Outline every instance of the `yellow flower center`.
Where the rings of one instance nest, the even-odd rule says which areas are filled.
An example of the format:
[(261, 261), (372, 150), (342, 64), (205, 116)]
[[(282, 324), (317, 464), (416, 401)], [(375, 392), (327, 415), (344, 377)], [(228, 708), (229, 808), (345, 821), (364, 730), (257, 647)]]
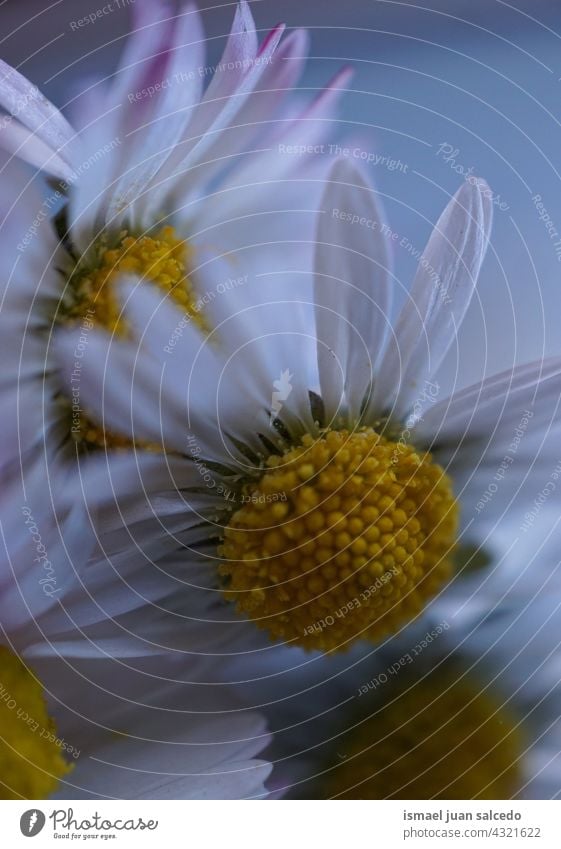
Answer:
[(513, 717), (474, 682), (437, 669), (424, 679), (416, 681), (410, 679), (398, 689), (390, 686), (385, 704), (341, 739), (338, 748), (338, 764), (328, 774), (325, 790), (326, 796), (347, 799), (467, 799), (498, 800), (512, 798), (521, 786), (520, 760), (524, 747)]
[(223, 535), (220, 573), (228, 580), (224, 595), (275, 639), (281, 639), (309, 649), (346, 650), (356, 639), (378, 640), (415, 617), (446, 582), (451, 572), (451, 556), (457, 532), (458, 510), (449, 479), (428, 453), (420, 453), (407, 443), (391, 441), (369, 427), (353, 431), (326, 431), (318, 439), (306, 434), (301, 443), (281, 456), (270, 456), (258, 485), (247, 486), (243, 506), (233, 515)]
[[(154, 234), (136, 237), (125, 231), (121, 232), (117, 242), (110, 246), (108, 238), (100, 239), (93, 252), (93, 259), (79, 262), (71, 275), (60, 313), (61, 320), (81, 323), (84, 350), (87, 350), (87, 334), (93, 325), (100, 326), (119, 337), (126, 337), (129, 332), (115, 284), (126, 274), (130, 274), (157, 286), (164, 294), (168, 294), (178, 307), (202, 330), (207, 329), (188, 274), (188, 266), (192, 257), (192, 250), (186, 242), (178, 238), (173, 227), (165, 226)], [(79, 445), (97, 448), (111, 448), (130, 447), (131, 443), (128, 438), (107, 432), (80, 411), (78, 416), (72, 416), (71, 436)]]
[(45, 799), (56, 789), (59, 779), (69, 772), (71, 767), (63, 757), (61, 741), (57, 741), (54, 722), (48, 715), (43, 692), (40, 685), (19, 658), (5, 647), (0, 647), (0, 794), (3, 799)]
[(110, 247), (106, 238), (101, 239), (94, 252), (95, 258), (86, 268), (79, 263), (71, 277), (69, 286), (70, 292), (62, 313), (67, 320), (74, 319), (79, 321), (86, 315), (92, 315), (93, 322), (120, 336), (127, 335), (126, 323), (122, 315), (122, 308), (115, 285), (119, 278), (126, 274), (135, 275), (155, 285), (165, 294), (169, 294), (178, 307), (188, 314), (199, 327), (204, 328), (204, 321), (196, 306), (192, 284), (188, 275), (188, 264), (191, 258), (191, 247), (177, 236), (173, 227), (165, 226), (153, 235), (133, 236), (126, 231), (120, 232), (117, 244)]

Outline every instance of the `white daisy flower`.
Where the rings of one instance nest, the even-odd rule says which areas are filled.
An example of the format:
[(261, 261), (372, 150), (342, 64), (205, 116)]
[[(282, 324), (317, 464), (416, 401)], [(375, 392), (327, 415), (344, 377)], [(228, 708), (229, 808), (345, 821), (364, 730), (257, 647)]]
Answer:
[(183, 684), (184, 663), (159, 658), (157, 664), (145, 662), (134, 668), (112, 659), (71, 665), (57, 658), (29, 666), (3, 646), (0, 650), (1, 672), (0, 713), (3, 723), (0, 737), (1, 797), (7, 799), (81, 798), (126, 799), (234, 799), (266, 796), (264, 783), (272, 767), (256, 757), (270, 742), (262, 715), (245, 710), (228, 692), (209, 700), (203, 688), (189, 683), (194, 673), (208, 678), (208, 664), (200, 663), (198, 671), (190, 667), (187, 682)]
[[(321, 157), (306, 154), (324, 138), (336, 100), (350, 73), (344, 68), (312, 102), (302, 106), (294, 100), (294, 89), (306, 60), (307, 34), (298, 29), (281, 41), (284, 27), (279, 24), (259, 46), (249, 5), (240, 1), (222, 59), (214, 69), (206, 63), (203, 28), (198, 11), (188, 3), (175, 15), (171, 4), (140, 1), (134, 6), (135, 30), (128, 40), (118, 69), (110, 78), (91, 85), (72, 101), (76, 129), (18, 71), (0, 63), (0, 104), (8, 113), (0, 126), (0, 144), (64, 183), (45, 198), (26, 193), (28, 220), (9, 230), (19, 267), (17, 285), (23, 261), (29, 290), (47, 277), (32, 311), (39, 319), (81, 324), (86, 337), (92, 322), (118, 333), (126, 332), (114, 286), (119, 271), (139, 272), (170, 294), (194, 322), (205, 327), (204, 303), (226, 288), (244, 288), (243, 298), (255, 296), (255, 270), (287, 267), (278, 240), (297, 233), (301, 241), (300, 254), (307, 252), (312, 237), (314, 196), (320, 191)], [(100, 436), (83, 419), (72, 430), (76, 441), (91, 445)], [(214, 256), (225, 257), (221, 277), (214, 276)], [(58, 213), (56, 230), (43, 222)], [(14, 274), (13, 264), (5, 263), (5, 277)], [(49, 294), (48, 312), (43, 312), (43, 294)]]
[[(176, 595), (177, 581), (187, 576), (184, 564), (178, 563), (172, 579), (150, 571), (149, 547), (140, 559), (149, 567), (139, 576), (134, 566), (134, 593), (130, 581), (131, 565), (109, 570), (99, 554), (100, 548), (81, 503), (63, 505), (60, 498), (76, 469), (76, 446), (70, 437), (75, 407), (81, 408), (79, 396), (73, 398), (73, 388), (81, 384), (73, 379), (70, 390), (72, 409), (60, 401), (63, 384), (49, 348), (60, 285), (57, 270), (61, 250), (46, 218), (37, 223), (37, 236), (25, 252), (18, 256), (17, 243), (40, 199), (36, 181), (30, 182), (28, 168), (14, 161), (5, 164), (3, 175), (5, 192), (1, 204), (3, 247), (7, 270), (1, 284), (0, 352), (4, 368), (0, 376), (0, 393), (4, 401), (0, 467), (2, 474), (0, 544), (4, 566), (0, 579), (0, 643), (8, 641), (27, 658), (55, 652), (73, 656), (116, 654), (141, 657), (162, 650), (145, 637), (135, 640), (132, 634), (137, 617), (141, 617), (140, 605)], [(196, 626), (203, 609), (210, 619), (224, 617), (223, 607), (212, 595), (193, 593), (190, 611), (183, 607), (181, 617), (184, 632), (195, 626), (189, 638), (191, 647), (216, 651), (235, 636), (213, 627), (203, 635)], [(87, 347), (87, 331), (81, 323), (74, 361), (79, 376), (80, 355)], [(53, 264), (45, 263), (44, 248), (52, 253)], [(165, 470), (154, 470), (162, 475), (162, 487), (168, 479)]]
[[(205, 64), (203, 36), (198, 12), (187, 4), (176, 17), (169, 4), (140, 1), (135, 5), (136, 25), (115, 76), (88, 89), (75, 103), (77, 131), (16, 71), (2, 65), (0, 103), (10, 114), (0, 122), (0, 138), (10, 150), (65, 182), (46, 196), (42, 181), (14, 158), (1, 159), (3, 192), (0, 210), (0, 237), (3, 243), (0, 314), (1, 391), (4, 404), (1, 469), (11, 476), (2, 493), (6, 509), (2, 539), (11, 565), (2, 578), (2, 608), (6, 610), (5, 628), (23, 652), (40, 651), (36, 640), (45, 635), (44, 652), (55, 642), (59, 652), (147, 654), (157, 650), (148, 638), (134, 642), (128, 635), (142, 604), (173, 597), (186, 567), (182, 562), (170, 577), (145, 570), (131, 591), (129, 568), (108, 569), (82, 568), (97, 542), (79, 529), (79, 508), (57, 503), (79, 449), (97, 445), (105, 438), (87, 420), (81, 400), (81, 365), (94, 324), (110, 327), (116, 334), (127, 333), (113, 289), (118, 270), (142, 272), (183, 306), (186, 317), (203, 327), (205, 300), (232, 288), (249, 301), (256, 294), (256, 265), (283, 267), (269, 233), (298, 231), (304, 253), (309, 250), (313, 223), (309, 197), (299, 200), (304, 178), (310, 195), (320, 190), (318, 159), (282, 153), (283, 146), (300, 150), (322, 138), (347, 71), (338, 74), (331, 85), (306, 107), (294, 103), (292, 91), (306, 59), (307, 35), (297, 30), (281, 41), (282, 27), (277, 27), (260, 47), (247, 2), (239, 4), (222, 60), (214, 70)], [(80, 335), (70, 360), (70, 385), (61, 380), (51, 349), (53, 330), (59, 322), (70, 322)], [(39, 528), (44, 562), (56, 563), (58, 583), (50, 599), (21, 509)], [(193, 609), (182, 608), (177, 617), (197, 622), (203, 610), (218, 621), (225, 613), (217, 598), (192, 594)], [(216, 626), (203, 642), (208, 651), (224, 642), (225, 634)], [(118, 649), (110, 628), (115, 623), (122, 639)], [(232, 254), (240, 247), (248, 248), (238, 261)], [(119, 532), (106, 525), (115, 546)], [(294, 223), (289, 215), (278, 213), (286, 207), (294, 211)], [(193, 633), (188, 644), (197, 648), (199, 637)], [(115, 579), (124, 592), (112, 594)], [(41, 619), (38, 629), (25, 623)], [(61, 204), (56, 228), (52, 219)]]
[[(484, 182), (465, 183), (442, 214), (423, 254), (409, 297), (387, 337), (392, 277), (375, 193), (345, 161), (336, 164), (320, 210), (314, 288), (303, 274), (300, 300), (314, 305), (315, 325), (306, 324), (280, 289), (278, 299), (229, 316), (226, 302), (213, 312), (215, 331), (205, 336), (192, 323), (185, 326), (173, 349), (167, 343), (181, 318), (176, 309), (152, 288), (131, 282), (124, 286), (124, 312), (140, 344), (93, 332), (83, 370), (83, 397), (104, 427), (161, 447), (162, 457), (131, 453), (82, 465), (79, 488), (89, 506), (118, 507), (119, 546), (101, 541), (106, 557), (126, 556), (126, 544), (145, 550), (166, 573), (165, 554), (175, 547), (174, 557), (207, 568), (207, 583), (273, 638), (312, 649), (343, 650), (359, 639), (379, 640), (414, 619), (453, 579), (453, 555), (460, 545), (480, 544), (510, 504), (509, 522), (517, 519), (536, 458), (546, 465), (555, 453), (554, 429), (561, 386), (561, 360), (520, 366), (437, 402), (433, 398), (434, 374), (452, 344), (471, 298), (487, 246), (491, 222), (490, 194)], [(476, 507), (508, 448), (522, 415), (526, 434), (514, 461), (519, 499), (498, 486), (478, 527)], [(159, 461), (169, 479), (164, 489), (142, 467)], [(77, 341), (72, 331), (58, 340), (61, 363)], [(187, 588), (173, 599), (178, 609), (191, 590)], [(197, 542), (189, 531), (195, 515)]]

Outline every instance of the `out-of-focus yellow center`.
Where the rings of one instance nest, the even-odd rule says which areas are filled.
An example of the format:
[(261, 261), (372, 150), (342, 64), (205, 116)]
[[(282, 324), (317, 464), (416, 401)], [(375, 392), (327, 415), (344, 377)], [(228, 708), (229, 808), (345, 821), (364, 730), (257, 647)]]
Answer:
[[(90, 328), (95, 324), (120, 337), (126, 337), (130, 331), (122, 314), (122, 304), (115, 284), (124, 274), (131, 274), (156, 286), (165, 294), (202, 330), (207, 329), (189, 277), (188, 268), (193, 252), (186, 242), (178, 237), (173, 227), (165, 226), (153, 234), (136, 237), (125, 231), (121, 232), (116, 243), (110, 246), (107, 238), (101, 240), (94, 250), (94, 258), (86, 265), (79, 263), (70, 278), (61, 312), (62, 321), (82, 323), (82, 332), (86, 339)], [(131, 447), (130, 439), (106, 431), (81, 413), (80, 426), (71, 428), (73, 438), (79, 445), (95, 448), (116, 448)]]
[(498, 800), (512, 798), (521, 786), (520, 758), (524, 748), (515, 720), (485, 691), (481, 691), (475, 682), (436, 670), (423, 680), (413, 681), (409, 679), (399, 690), (389, 684), (384, 706), (338, 741), (339, 764), (329, 772), (324, 790), (325, 796), (346, 799), (467, 799)]
[(120, 336), (126, 335), (128, 330), (122, 314), (122, 307), (115, 285), (119, 278), (126, 274), (131, 274), (156, 286), (165, 294), (169, 294), (172, 299), (199, 327), (204, 328), (204, 320), (196, 304), (193, 288), (188, 273), (188, 265), (191, 258), (191, 248), (186, 242), (178, 237), (173, 227), (165, 226), (152, 235), (134, 236), (125, 231), (120, 233), (117, 244), (110, 247), (103, 238), (95, 250), (95, 257), (88, 267), (83, 267), (79, 264), (69, 280), (70, 293), (62, 312), (65, 319), (80, 321), (86, 315), (91, 315), (94, 323)]
[(70, 771), (71, 767), (64, 758), (56, 737), (54, 722), (49, 716), (41, 687), (20, 659), (5, 647), (0, 647), (0, 796), (4, 799), (45, 799), (55, 790), (60, 779)]
[(220, 551), (222, 576), (228, 581), (224, 595), (275, 639), (280, 639), (310, 649), (343, 650), (359, 639), (378, 640), (415, 617), (446, 582), (451, 572), (451, 555), (457, 534), (458, 510), (449, 479), (428, 453), (418, 453), (412, 445), (391, 441), (368, 427), (353, 431), (327, 431), (317, 438), (309, 435), (282, 456), (270, 456), (258, 485), (247, 486), (243, 506), (231, 516)]

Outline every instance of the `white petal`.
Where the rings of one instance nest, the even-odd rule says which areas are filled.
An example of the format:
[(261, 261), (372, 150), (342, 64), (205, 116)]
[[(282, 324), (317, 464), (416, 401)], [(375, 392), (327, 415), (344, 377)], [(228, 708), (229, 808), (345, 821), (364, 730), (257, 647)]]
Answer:
[(264, 719), (258, 712), (245, 710), (230, 688), (201, 684), (220, 680), (216, 661), (169, 656), (130, 661), (107, 658), (103, 661), (40, 659), (34, 661), (33, 668), (48, 695), (49, 713), (55, 717), (58, 735), (72, 748), (67, 756), (76, 767), (59, 786), (57, 798), (232, 798), (264, 794), (263, 782), (271, 768), (255, 758), (271, 742)]
[(1, 125), (0, 132), (0, 144), (5, 150), (37, 168), (45, 171), (57, 178), (68, 181), (73, 179), (74, 171), (51, 147), (34, 133), (14, 119), (9, 124)]
[(535, 499), (546, 489), (545, 504), (554, 509), (558, 504), (561, 491), (556, 483), (559, 439), (561, 432), (561, 359), (553, 360), (526, 365), (486, 380), (425, 412), (424, 417), (415, 430), (415, 438), (427, 446), (438, 463), (443, 466), (452, 479), (456, 496), (460, 499), (462, 523), (467, 537), (484, 541), (485, 545), (496, 544), (506, 528), (506, 550), (515, 537), (522, 534), (526, 514), (534, 508)]
[[(170, 297), (162, 296), (154, 286), (124, 281), (123, 290), (126, 298), (125, 311), (135, 329), (141, 344), (145, 344), (162, 364), (162, 392), (165, 399), (162, 406), (172, 405), (172, 396), (177, 395), (181, 405), (188, 411), (184, 426), (197, 435), (201, 445), (209, 449), (214, 458), (230, 462), (238, 454), (227, 447), (227, 435), (232, 435), (238, 440), (259, 450), (263, 447), (256, 438), (256, 430), (268, 429), (267, 398), (255, 388), (256, 380), (248, 381), (245, 373), (238, 368), (238, 360), (232, 360), (222, 353), (220, 341), (224, 328), (220, 328), (207, 339), (188, 315), (182, 313), (170, 303)], [(272, 389), (271, 381), (266, 388), (269, 396)], [(206, 318), (203, 306), (200, 313)], [(226, 293), (220, 297), (229, 298)]]
[[(18, 120), (16, 121), (4, 118), (2, 122), (1, 143), (5, 130), (8, 134), (8, 144), (13, 144), (14, 138), (19, 137), (20, 143), (28, 134), (25, 130), (35, 135), (38, 141), (37, 145), (24, 145), (18, 153), (33, 164), (51, 171), (54, 175), (64, 178), (72, 174), (76, 156), (74, 151), (76, 134), (56, 107), (42, 96), (38, 89), (16, 70), (0, 59), (0, 105)], [(48, 149), (51, 153), (51, 159), (45, 154)]]
[[(142, 676), (143, 663), (138, 672), (108, 660), (87, 674), (91, 666), (78, 666), (74, 674), (68, 669), (61, 682), (47, 680), (52, 699), (60, 703), (56, 713), (60, 730), (66, 741), (81, 751), (74, 770), (61, 784), (57, 795), (61, 798), (242, 798), (265, 793), (263, 783), (270, 771), (270, 766), (254, 758), (270, 741), (263, 718), (258, 714), (240, 710), (239, 705), (221, 688), (211, 701), (193, 684), (181, 682), (180, 675), (189, 675), (189, 668), (183, 670), (164, 661), (147, 675)], [(74, 711), (81, 717), (79, 723), (71, 716)], [(110, 670), (101, 676), (99, 670), (108, 666)]]
[(385, 336), (389, 318), (390, 296), (388, 277), (389, 260), (385, 238), (382, 232), (383, 218), (372, 189), (363, 179), (360, 173), (345, 160), (340, 160), (332, 169), (320, 210), (315, 261), (315, 286), (314, 290), (320, 387), (328, 418), (335, 415), (341, 403), (344, 387), (352, 419), (358, 418), (361, 404), (373, 379), (374, 370)]
[[(187, 408), (180, 395), (175, 396), (176, 405), (164, 409), (162, 405), (161, 388), (163, 376), (163, 367), (143, 350), (134, 345), (114, 339), (102, 331), (92, 330), (88, 335), (87, 349), (81, 361), (80, 382), (80, 406), (106, 429), (139, 441), (146, 441), (184, 453), (187, 445)], [(59, 361), (62, 382), (69, 392), (72, 386), (71, 375), (75, 358), (74, 353), (79, 347), (80, 330), (60, 331), (54, 343), (54, 352)]]
[(383, 358), (377, 385), (374, 390), (371, 409), (379, 414), (390, 412), (394, 418), (400, 419), (409, 411), (422, 387), (421, 382), (434, 374), (455, 338), (473, 294), (488, 243), (492, 218), (492, 204), (488, 187), (482, 180), (474, 184), (464, 183), (439, 219), (421, 259), (410, 296), (399, 316), (393, 337)]
[(82, 133), (84, 155), (82, 162), (78, 165), (69, 196), (68, 220), (73, 243), (80, 252), (84, 254), (90, 249), (103, 226), (103, 211), (107, 203), (113, 181), (119, 171), (122, 157), (122, 138), (119, 123), (120, 117), (117, 106), (110, 106), (105, 90), (99, 88), (95, 88), (88, 92), (84, 109), (93, 116)]
[(105, 454), (98, 452), (91, 457), (80, 460), (76, 474), (71, 477), (62, 496), (65, 502), (74, 503), (79, 498), (83, 498), (92, 510), (116, 503), (124, 502), (132, 496), (139, 496), (141, 492), (147, 499), (158, 493), (191, 488), (198, 483), (198, 474), (194, 471), (191, 463), (185, 459), (173, 456), (166, 458), (158, 454), (139, 450), (123, 451), (116, 452), (109, 451)]
[(561, 381), (561, 359), (553, 359), (529, 363), (493, 376), (463, 390), (428, 409), (415, 429), (416, 438), (429, 445), (436, 444), (443, 447), (456, 446), (466, 439), (489, 440), (499, 427), (512, 440), (512, 431), (526, 410), (530, 409), (542, 424), (555, 414)]
[(84, 510), (77, 503), (70, 508), (58, 508), (56, 497), (64, 487), (65, 473), (57, 456), (47, 459), (36, 450), (13, 474), (3, 474), (3, 502), (0, 526), (0, 545), (6, 566), (0, 579), (0, 606), (3, 627), (9, 632), (21, 629), (21, 633), (13, 636), (19, 646), (38, 637), (37, 630), (42, 628), (41, 617), (50, 610), (58, 607), (59, 600), (74, 583), (77, 575), (84, 568), (95, 542), (93, 532), (86, 527)]

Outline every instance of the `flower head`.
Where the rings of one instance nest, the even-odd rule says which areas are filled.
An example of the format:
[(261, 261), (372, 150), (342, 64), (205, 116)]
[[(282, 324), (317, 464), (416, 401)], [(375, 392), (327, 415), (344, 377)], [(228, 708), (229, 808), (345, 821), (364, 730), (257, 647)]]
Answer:
[[(311, 194), (320, 190), (320, 161), (287, 155), (281, 149), (321, 139), (328, 128), (333, 106), (349, 72), (343, 71), (309, 105), (294, 101), (293, 90), (306, 61), (307, 35), (299, 29), (283, 39), (283, 26), (276, 27), (260, 45), (247, 2), (239, 3), (221, 61), (213, 70), (206, 61), (200, 16), (192, 4), (183, 4), (177, 13), (171, 4), (140, 0), (134, 6), (134, 27), (115, 73), (86, 87), (72, 102), (72, 124), (14, 69), (1, 65), (0, 105), (11, 114), (0, 125), (0, 143), (15, 155), (1, 158), (3, 190), (0, 206), (2, 250), (0, 345), (3, 365), (0, 386), (5, 401), (0, 466), (3, 476), (4, 543), (10, 566), (0, 585), (4, 630), (20, 653), (49, 651), (101, 653), (132, 650), (128, 636), (140, 609), (127, 595), (131, 585), (124, 539), (117, 528), (105, 525), (124, 562), (108, 570), (104, 563), (104, 546), (87, 527), (88, 506), (66, 503), (66, 480), (76, 472), (76, 455), (105, 448), (131, 448), (128, 434), (106, 434), (89, 415), (83, 365), (96, 329), (102, 328), (124, 340), (132, 338), (132, 326), (123, 312), (117, 283), (123, 274), (133, 274), (171, 298), (182, 311), (180, 320), (209, 333), (213, 301), (227, 292), (251, 300), (260, 287), (259, 272), (278, 262), (283, 253), (270, 244), (269, 230), (305, 233), (314, 226), (308, 198), (299, 197), (304, 178)], [(145, 574), (134, 592), (138, 600), (159, 602), (174, 595), (181, 565), (162, 596), (162, 583)], [(59, 328), (73, 328), (77, 342), (61, 370), (52, 355), (54, 339)], [(197, 597), (189, 617), (195, 623), (205, 607), (217, 607), (217, 598), (204, 593), (203, 609)], [(15, 154), (62, 182), (48, 187)], [(136, 643), (135, 655), (161, 650), (157, 637)], [(217, 627), (205, 644), (209, 649), (226, 639)], [(169, 348), (181, 337), (182, 327), (173, 331)], [(107, 591), (115, 579), (125, 593)], [(295, 211), (288, 227), (284, 207)], [(115, 629), (123, 639), (115, 649)], [(208, 272), (220, 264), (220, 276)]]
[[(86, 469), (87, 497), (106, 504), (125, 496), (137, 503), (136, 518), (126, 526), (131, 539), (147, 530), (143, 516), (161, 516), (151, 550), (159, 563), (169, 545), (188, 563), (206, 564), (210, 586), (237, 604), (238, 610), (274, 637), (304, 647), (338, 651), (365, 637), (376, 641), (413, 620), (454, 578), (453, 557), (469, 541), (482, 542), (470, 513), (474, 493), (490, 470), (522, 406), (533, 405), (532, 430), (538, 437), (557, 409), (551, 403), (561, 383), (561, 367), (558, 361), (527, 366), (439, 400), (434, 374), (449, 349), (468, 306), (487, 245), (491, 218), (488, 192), (481, 180), (463, 185), (439, 219), (422, 258), (409, 298), (394, 323), (390, 318), (391, 273), (380, 211), (373, 191), (345, 161), (335, 165), (320, 211), (313, 293), (304, 274), (297, 304), (282, 297), (232, 313), (226, 300), (215, 328), (206, 337), (195, 325), (186, 326), (171, 356), (165, 349), (179, 315), (169, 301), (130, 279), (123, 287), (124, 310), (137, 340), (117, 341), (96, 333), (87, 360), (88, 402), (105, 428), (119, 432), (127, 420), (129, 438), (160, 445), (161, 458), (134, 454), (120, 457), (118, 495), (114, 500), (115, 466), (94, 460)], [(167, 534), (165, 514), (158, 508), (158, 490), (142, 467), (165, 467), (167, 504), (175, 500), (173, 532)], [(291, 386), (278, 413), (271, 414), (271, 389), (288, 371)], [(72, 334), (60, 346), (61, 362), (73, 341)], [(360, 227), (359, 221), (379, 222), (376, 227)], [(477, 465), (478, 477), (465, 475)]]

